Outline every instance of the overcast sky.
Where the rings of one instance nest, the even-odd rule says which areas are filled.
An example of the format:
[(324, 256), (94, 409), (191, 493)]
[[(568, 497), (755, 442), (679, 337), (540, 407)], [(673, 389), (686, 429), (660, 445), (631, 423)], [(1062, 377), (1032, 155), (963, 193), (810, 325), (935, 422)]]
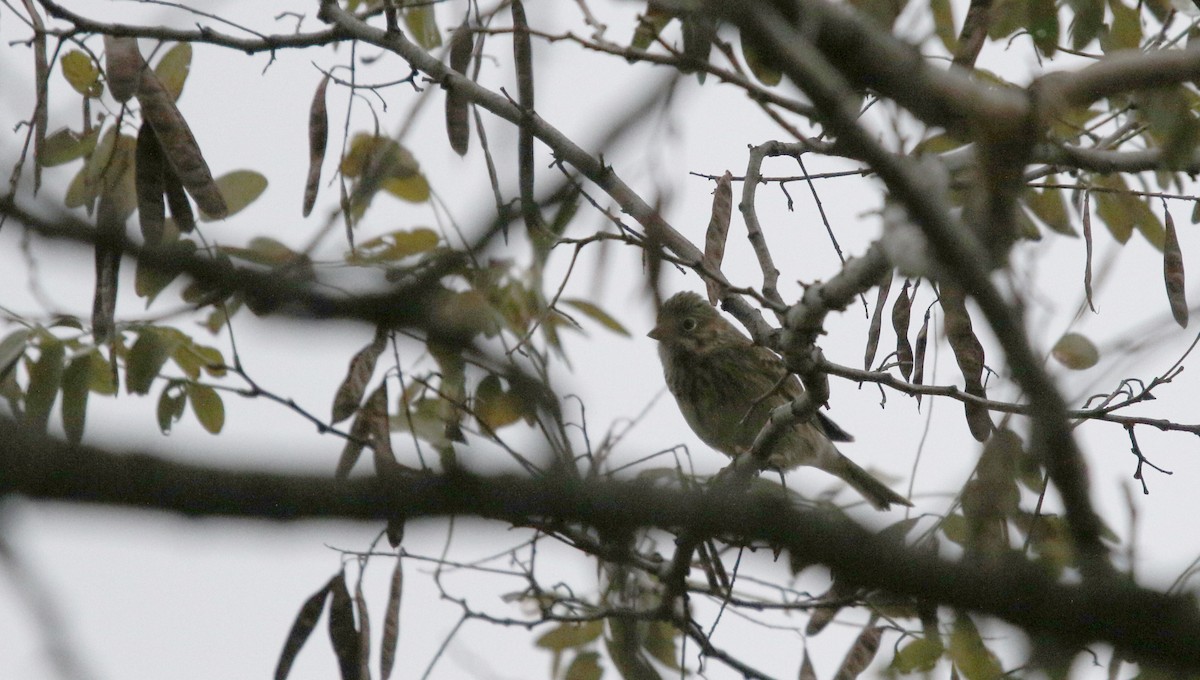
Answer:
[[(299, 604), (339, 567), (337, 548), (364, 550), (381, 528), (370, 524), (233, 522), (12, 501), (0, 512), (5, 534), (31, 579), (0, 577), (0, 678), (55, 678), (27, 587), (37, 582), (62, 618), (52, 626), (82, 663), (86, 678), (263, 678), (270, 674)], [(336, 192), (326, 184), (312, 218), (301, 219), (300, 204), (306, 167), (308, 105), (322, 69), (345, 63), (348, 54), (314, 49), (253, 56), (198, 44), (180, 106), (216, 175), (244, 167), (262, 172), (272, 182), (260, 201), (229, 220), (201, 226), (206, 237), (233, 246), (264, 235), (299, 247), (310, 240), (336, 205)], [(1170, 323), (1158, 253), (1137, 235), (1123, 248), (1097, 235), (1096, 314), (1072, 321), (1082, 293), (1083, 242), (1052, 235), (1016, 248), (1012, 280), (1024, 297), (1033, 338), (1044, 351), (1067, 329), (1088, 333), (1106, 352), (1099, 367), (1075, 375), (1051, 363), (1073, 405), (1092, 392), (1109, 391), (1120, 377), (1151, 378), (1171, 365), (1193, 337)], [(653, 322), (637, 252), (612, 246), (604, 257), (585, 251), (566, 294), (597, 301), (632, 332), (626, 339), (585, 320), (584, 333), (565, 335), (572, 369), (555, 375), (559, 393), (581, 395), (593, 439), (650, 409), (618, 447), (614, 462), (629, 462), (680, 443), (687, 445), (697, 472), (713, 473), (726, 461), (691, 434), (664, 388), (653, 341), (643, 337)], [(708, 218), (712, 183), (687, 173), (744, 172), (747, 145), (787, 137), (735, 89), (685, 78), (668, 117), (652, 119), (604, 158), (649, 201), (661, 200), (668, 221), (699, 244)], [(831, 416), (858, 438), (842, 450), (904, 492), (912, 479), (916, 512), (945, 513), (980, 452), (955, 402), (926, 401), (920, 414), (912, 400), (871, 387), (834, 379)], [(1102, 514), (1123, 540), (1130, 534), (1124, 490), (1132, 491), (1139, 517), (1135, 567), (1144, 583), (1166, 586), (1200, 554), (1200, 538), (1190, 527), (1200, 469), (1193, 437), (1138, 430), (1142, 448), (1173, 477), (1148, 471), (1149, 497), (1131, 477), (1135, 466), (1124, 431), (1115, 425), (1091, 424), (1079, 430)], [(332, 472), (342, 444), (273, 402), (226, 398), (226, 430), (214, 438), (187, 416), (165, 439), (154, 424), (155, 399), (122, 395), (89, 403), (88, 436), (98, 443), (137, 447), (191, 463)], [(348, 322), (314, 326), (241, 314), (235, 328), (243, 362), (259, 383), (324, 417), (353, 352), (371, 339), (372, 329)], [(665, 71), (590, 54), (570, 45), (535, 43), (539, 115), (588, 148), (629, 101), (662, 84)], [(91, 254), (32, 240), (32, 273), (18, 227), (0, 229), (0, 306), (24, 315), (91, 314)], [(792, 183), (793, 213), (776, 187), (760, 188), (759, 211), (779, 266), (784, 298), (799, 294), (798, 280), (828, 279), (840, 268), (807, 187)], [(444, 137), (440, 91), (434, 91), (405, 140), (454, 218), (468, 229), (486, 219), (493, 202), (477, 143), (464, 160), (452, 153)], [(463, 626), (431, 677), (521, 678), (548, 675), (551, 655), (532, 646), (536, 633), (472, 621)], [(462, 611), (432, 587), (429, 563), (407, 561), (398, 678), (419, 678)], [(879, 183), (866, 178), (818, 183), (824, 208), (846, 254), (861, 253), (879, 234)], [(34, 105), (31, 50), (18, 43), (0, 51), (0, 129), (12, 130)], [(795, 673), (799, 636), (727, 622), (714, 640), (736, 651), (749, 639), (763, 652), (754, 665), (786, 677)], [(476, 607), (510, 618), (529, 614), (499, 596), (524, 587), (518, 579), (451, 571), (443, 585)], [(463, 562), (500, 552), (525, 537), (498, 524), (460, 520), (448, 555)], [(830, 318), (822, 348), (833, 362), (860, 367), (867, 320), (862, 304)], [(360, 238), (400, 228), (442, 226), (432, 209), (381, 196), (360, 229)], [(168, 8), (129, 2), (70, 3), (98, 19), (189, 27), (197, 19)], [(205, 3), (205, 9), (269, 32), (289, 32), (295, 19), (271, 20), (296, 2)], [(1198, 385), (1187, 371), (1141, 412), (1192, 423)], [(584, 594), (597, 592), (595, 563), (548, 547), (546, 581), (565, 580)], [(405, 85), (370, 95), (385, 130), (397, 131), (421, 96)], [(291, 673), (297, 679), (333, 678), (337, 667), (323, 629), (313, 636)], [(725, 273), (741, 286), (762, 284), (736, 214)], [(515, 190), (514, 132), (484, 113), (507, 195)], [(583, 30), (575, 4), (530, 1), (534, 28)], [(446, 523), (412, 522), (404, 547), (415, 556), (437, 556), (447, 541)], [(133, 295), (133, 265), (125, 262), (118, 316), (127, 319), (176, 308), (179, 289), (168, 290), (148, 313)], [(56, 68), (51, 85), (50, 129), (79, 125), (77, 101)], [(512, 92), (507, 40), (490, 41), (481, 83)], [(365, 573), (375, 631), (379, 629), (392, 560), (375, 559)], [(640, 4), (596, 2), (614, 41), (627, 42)], [(835, 628), (813, 656), (821, 678), (833, 674), (854, 627)], [(1000, 44), (987, 45), (980, 63), (1023, 83), (1037, 65), (1006, 57)], [(347, 103), (346, 90), (330, 86), (331, 137), (325, 177), (335, 168)], [(58, 204), (78, 163), (46, 171), (42, 200)], [(836, 486), (833, 477), (804, 468), (789, 476), (789, 486), (811, 494)], [(1186, 261), (1200, 249), (1184, 205), (1172, 204)], [(7, 6), (0, 10), (0, 38), (6, 46), (29, 35)], [(959, 384), (952, 357), (939, 345), (934, 381)], [(24, 133), (0, 137), (0, 168), (12, 168)], [(385, 81), (404, 75), (397, 59), (361, 74), (363, 81)], [(228, 335), (211, 336), (182, 316), (180, 326), (229, 355)], [(1154, 339), (1153, 350), (1124, 355), (1112, 345), (1131, 336)], [(319, 250), (318, 259), (337, 260), (346, 248), (338, 228)], [(448, 1), (437, 9), (442, 28), (454, 27), (465, 4)], [(695, 277), (669, 274), (666, 290), (703, 290)], [(781, 578), (785, 568), (758, 554), (749, 560), (766, 575)], [(808, 157), (813, 173), (854, 167), (843, 161)], [(359, 99), (349, 130), (370, 130), (371, 115)], [(546, 285), (556, 287), (570, 254), (555, 253)], [(904, 517), (858, 509), (855, 515), (879, 527)], [(577, 219), (574, 236), (602, 227), (600, 215)], [(478, 469), (496, 468), (496, 458), (466, 454), (467, 464)], [(792, 161), (765, 166), (763, 174), (797, 174)], [(30, 278), (44, 288), (50, 309), (31, 293)], [(733, 677), (729, 670), (710, 662), (710, 678)], [(302, 29), (318, 29), (312, 2)], [(637, 468), (675, 465), (666, 455)], [(993, 350), (988, 363), (1003, 373), (1003, 357)], [(914, 308), (914, 334), (928, 298)], [(87, 44), (99, 54), (103, 42), (95, 36)], [(397, 437), (398, 455), (413, 454)], [(914, 36), (928, 29), (910, 20)], [(818, 573), (808, 587), (825, 587)]]

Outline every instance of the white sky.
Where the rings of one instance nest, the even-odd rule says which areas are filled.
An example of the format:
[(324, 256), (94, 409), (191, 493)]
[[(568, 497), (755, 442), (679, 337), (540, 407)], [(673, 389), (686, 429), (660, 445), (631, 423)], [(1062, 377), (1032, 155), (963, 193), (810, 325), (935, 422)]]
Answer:
[[(14, 502), (5, 514), (7, 537), (56, 604), (63, 634), (94, 677), (261, 678), (272, 673), (283, 639), (301, 602), (337, 569), (339, 557), (328, 546), (363, 550), (380, 528), (365, 524), (192, 521), (161, 515)], [(296, 246), (308, 242), (332, 207), (335, 192), (325, 183), (313, 219), (299, 218), (306, 165), (308, 104), (322, 68), (344, 63), (348, 54), (315, 49), (285, 52), (263, 73), (269, 57), (198, 45), (181, 106), (216, 176), (241, 167), (262, 171), (272, 184), (256, 204), (226, 222), (201, 226), (207, 237), (236, 246), (262, 234)], [(744, 173), (747, 147), (782, 135), (735, 89), (688, 79), (679, 90), (672, 118), (650, 124), (604, 158), (651, 203), (661, 195), (668, 220), (699, 244), (708, 219), (711, 183), (685, 173)], [(654, 314), (643, 296), (638, 253), (614, 247), (603, 261), (586, 252), (567, 294), (596, 300), (631, 330), (633, 338), (618, 337), (585, 320), (586, 336), (565, 335), (573, 371), (558, 374), (558, 389), (584, 397), (592, 441), (663, 393), (654, 343), (644, 337)], [(1091, 424), (1078, 430), (1092, 470), (1096, 503), (1119, 536), (1129, 535), (1123, 488), (1133, 491), (1140, 520), (1135, 564), (1144, 583), (1166, 586), (1200, 553), (1200, 539), (1180, 522), (1198, 507), (1193, 482), (1200, 474), (1194, 438), (1139, 429), (1139, 441), (1154, 463), (1175, 472), (1171, 478), (1148, 471), (1151, 496), (1141, 496), (1125, 432), (1115, 425)], [(928, 401), (920, 415), (911, 400), (890, 392), (882, 410), (878, 390), (834, 380), (831, 415), (858, 438), (842, 450), (904, 491), (921, 450), (914, 487), (917, 512), (943, 513), (975, 463), (980, 447), (968, 436), (958, 403)], [(87, 434), (101, 444), (122, 442), (203, 464), (333, 471), (342, 441), (317, 435), (303, 419), (269, 402), (226, 399), (226, 431), (210, 437), (188, 416), (164, 439), (154, 423), (154, 398), (91, 399)], [(1170, 323), (1158, 253), (1139, 236), (1117, 249), (1097, 225), (1097, 262), (1116, 261), (1096, 282), (1098, 315), (1086, 314), (1076, 326), (1103, 346), (1140, 328), (1158, 344), (1129, 363), (1112, 351), (1096, 369), (1074, 375), (1051, 363), (1069, 399), (1112, 388), (1121, 376), (1152, 377), (1172, 363), (1193, 337)], [(324, 416), (352, 353), (371, 338), (370, 328), (342, 323), (303, 328), (284, 319), (255, 319), (243, 312), (237, 319), (238, 344), (246, 367), (260, 384)], [(661, 71), (585, 53), (572, 45), (534, 43), (540, 115), (587, 148), (624, 102), (656, 83)], [(1045, 350), (1067, 329), (1082, 292), (1083, 243), (1048, 234), (1042, 242), (1020, 246), (1014, 258), (1027, 298), (1034, 341)], [(759, 189), (759, 214), (774, 250), (785, 298), (797, 294), (796, 279), (828, 278), (839, 268), (806, 186), (791, 184), (797, 212), (789, 214), (776, 187)], [(476, 137), (465, 161), (452, 154), (444, 137), (440, 92), (434, 92), (406, 143), (460, 224), (473, 225), (492, 205)], [(469, 621), (440, 661), (431, 677), (540, 678), (549, 672), (550, 655), (531, 646), (536, 633)], [(461, 611), (432, 589), (426, 564), (408, 563), (397, 678), (419, 678)], [(54, 678), (29, 608), (10, 579), (0, 579), (0, 677)], [(858, 253), (879, 234), (879, 185), (870, 179), (820, 183), (823, 202), (846, 254)], [(693, 437), (668, 396), (660, 399), (618, 448), (618, 460), (630, 461), (680, 442), (688, 444), (699, 472), (714, 472), (726, 461)], [(88, 252), (65, 253), (35, 241), (37, 276), (60, 311), (89, 315), (93, 266)], [(802, 642), (795, 633), (757, 629), (728, 618), (713, 640), (774, 675), (794, 676)], [(0, 50), (3, 96), (0, 128), (10, 130), (32, 107), (32, 58), (23, 44)], [(17, 227), (0, 230), (0, 304), (20, 312), (44, 314), (31, 295)], [(830, 318), (823, 349), (833, 362), (861, 366), (866, 319), (860, 304)], [(517, 580), (454, 575), (446, 580), (451, 592), (496, 615), (520, 616), (520, 606), (500, 602), (499, 595), (522, 588)], [(379, 196), (358, 238), (412, 226), (437, 226), (432, 210)], [(494, 553), (519, 540), (498, 524), (459, 522), (450, 555), (460, 561)], [(194, 20), (162, 7), (125, 3), (71, 3), (102, 19), (187, 26)], [(1197, 383), (1187, 371), (1139, 412), (1193, 423)], [(206, 3), (206, 9), (271, 32), (288, 32), (294, 23), (270, 19), (294, 2)], [(545, 545), (546, 581), (566, 580), (586, 594), (597, 588), (594, 564)], [(337, 672), (323, 623), (297, 659), (291, 678), (330, 678)], [(761, 282), (736, 214), (725, 272), (738, 284)], [(515, 189), (515, 134), (485, 113), (507, 196)], [(828, 631), (811, 645), (820, 678), (832, 675), (855, 628)], [(574, 3), (529, 2), (532, 24), (582, 30)], [(379, 634), (391, 561), (377, 558), (366, 571), (373, 632)], [(78, 124), (77, 99), (55, 69), (49, 129)], [(445, 524), (410, 524), (404, 547), (413, 554), (437, 555), (446, 539)], [(594, 3), (610, 23), (609, 39), (626, 43), (639, 3)], [(384, 90), (383, 129), (395, 131), (417, 97), (407, 85)], [(347, 99), (345, 90), (330, 86), (331, 139), (324, 177), (334, 169)], [(989, 43), (980, 63), (1021, 81), (1034, 65), (1016, 62)], [(1200, 249), (1186, 205), (1172, 204), (1187, 264)], [(58, 202), (78, 163), (46, 171), (43, 197)], [(832, 487), (834, 479), (808, 469), (790, 475), (788, 485), (811, 493)], [(0, 38), (6, 46), (28, 32), (6, 9), (0, 12)], [(360, 76), (375, 83), (404, 75), (394, 58)], [(513, 91), (511, 77), (487, 60), (481, 82)], [(937, 382), (959, 383), (951, 356), (938, 347)], [(0, 168), (11, 168), (23, 133), (0, 140)], [(464, 3), (450, 2), (438, 7), (440, 25), (453, 27)], [(142, 303), (129, 294), (117, 306), (121, 318), (142, 316)], [(846, 162), (807, 157), (810, 173), (844, 169)], [(666, 290), (701, 289), (695, 277), (670, 276)], [(321, 253), (331, 260), (343, 252), (339, 225)], [(569, 257), (555, 253), (547, 286), (553, 290)], [(360, 99), (350, 131), (370, 130), (370, 118)], [(488, 48), (507, 69), (508, 42), (494, 38)], [(195, 337), (228, 352), (228, 340), (195, 328)], [(601, 226), (598, 215), (577, 219), (572, 236)], [(796, 174), (790, 160), (764, 166), (764, 174)], [(865, 512), (862, 520), (882, 526), (903, 516)], [(168, 290), (150, 312), (172, 308), (179, 293)], [(120, 285), (132, 292), (133, 265), (125, 262)], [(735, 677), (713, 661), (709, 677)], [(928, 297), (913, 312), (914, 337)], [(780, 577), (783, 567), (762, 566), (760, 573)], [(886, 322), (880, 357), (893, 340)], [(303, 29), (315, 31), (314, 2)], [(992, 350), (988, 363), (1002, 371), (1001, 357)], [(804, 586), (823, 590), (821, 577)]]

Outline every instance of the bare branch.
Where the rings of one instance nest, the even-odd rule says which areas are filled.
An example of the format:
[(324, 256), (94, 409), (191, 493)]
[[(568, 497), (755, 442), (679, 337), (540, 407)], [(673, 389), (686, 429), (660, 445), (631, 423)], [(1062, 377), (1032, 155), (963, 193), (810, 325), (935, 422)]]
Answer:
[(404, 476), (384, 484), (373, 478), (338, 482), (325, 477), (222, 470), (178, 463), (142, 453), (113, 453), (89, 447), (73, 446), (32, 432), (6, 419), (0, 419), (0, 493), (16, 493), (29, 498), (173, 512), (195, 517), (238, 517), (290, 521), (325, 518), (380, 521), (466, 515), (509, 522), (535, 523), (541, 519), (585, 523), (613, 536), (637, 527), (685, 528), (703, 536), (737, 536), (770, 542), (811, 561), (827, 564), (849, 582), (1000, 617), (1033, 632), (1047, 634), (1067, 644), (1109, 641), (1130, 660), (1160, 664), (1180, 672), (1200, 671), (1200, 660), (1194, 653), (1194, 641), (1200, 638), (1200, 617), (1190, 599), (1145, 590), (1124, 579), (1096, 578), (1072, 585), (1060, 584), (1038, 566), (1020, 560), (965, 564), (949, 562), (870, 532), (834, 514), (798, 510), (779, 497), (677, 490), (646, 482), (588, 481), (571, 476), (486, 478), (465, 474)]

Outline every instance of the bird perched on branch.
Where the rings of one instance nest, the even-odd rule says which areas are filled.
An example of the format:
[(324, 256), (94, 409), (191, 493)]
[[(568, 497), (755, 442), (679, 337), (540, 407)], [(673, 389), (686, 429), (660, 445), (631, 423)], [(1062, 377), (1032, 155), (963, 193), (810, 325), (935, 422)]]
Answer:
[[(773, 409), (794, 400), (805, 393), (797, 377), (789, 374), (782, 360), (771, 351), (754, 343), (719, 314), (715, 308), (694, 292), (680, 292), (667, 300), (659, 312), (656, 326), (648, 335), (659, 342), (658, 349), (668, 387), (690, 427), (706, 444), (733, 458), (748, 451)], [(840, 453), (833, 442), (853, 439), (819, 411), (810, 420), (793, 424), (773, 443), (768, 460), (769, 466), (783, 471), (802, 466), (813, 466), (837, 476), (859, 492), (873, 507), (885, 511), (893, 503), (911, 507), (911, 503)]]

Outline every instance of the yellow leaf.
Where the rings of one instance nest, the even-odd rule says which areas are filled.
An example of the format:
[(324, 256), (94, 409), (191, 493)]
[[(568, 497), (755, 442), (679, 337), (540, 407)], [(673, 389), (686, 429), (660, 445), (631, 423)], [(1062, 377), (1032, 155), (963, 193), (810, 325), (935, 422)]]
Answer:
[(62, 57), (60, 62), (64, 76), (74, 90), (86, 97), (97, 97), (103, 92), (99, 79), (99, 70), (89, 55), (79, 50), (72, 50)]
[[(242, 210), (259, 197), (265, 190), (269, 181), (260, 173), (250, 170), (236, 170), (225, 174), (214, 181), (221, 195), (224, 199), (227, 211), (223, 217), (228, 217)], [(211, 221), (216, 219), (201, 210), (201, 221)]]
[(185, 83), (189, 73), (192, 56), (192, 47), (190, 43), (184, 42), (177, 44), (165, 53), (153, 69), (164, 87), (171, 96), (173, 101), (177, 101), (181, 95)]
[(439, 240), (436, 233), (427, 227), (410, 230), (399, 230), (368, 240), (346, 254), (346, 260), (361, 262), (387, 262), (399, 260), (412, 255), (428, 251), (436, 246)]
[(1099, 361), (1099, 351), (1092, 341), (1083, 335), (1076, 333), (1067, 333), (1061, 337), (1052, 350), (1052, 354), (1056, 360), (1068, 368), (1075, 370), (1083, 370), (1093, 366)]
[(420, 203), (427, 201), (430, 196), (430, 188), (426, 179), (421, 173), (407, 177), (386, 179), (382, 184), (382, 188), (389, 193), (408, 202)]

